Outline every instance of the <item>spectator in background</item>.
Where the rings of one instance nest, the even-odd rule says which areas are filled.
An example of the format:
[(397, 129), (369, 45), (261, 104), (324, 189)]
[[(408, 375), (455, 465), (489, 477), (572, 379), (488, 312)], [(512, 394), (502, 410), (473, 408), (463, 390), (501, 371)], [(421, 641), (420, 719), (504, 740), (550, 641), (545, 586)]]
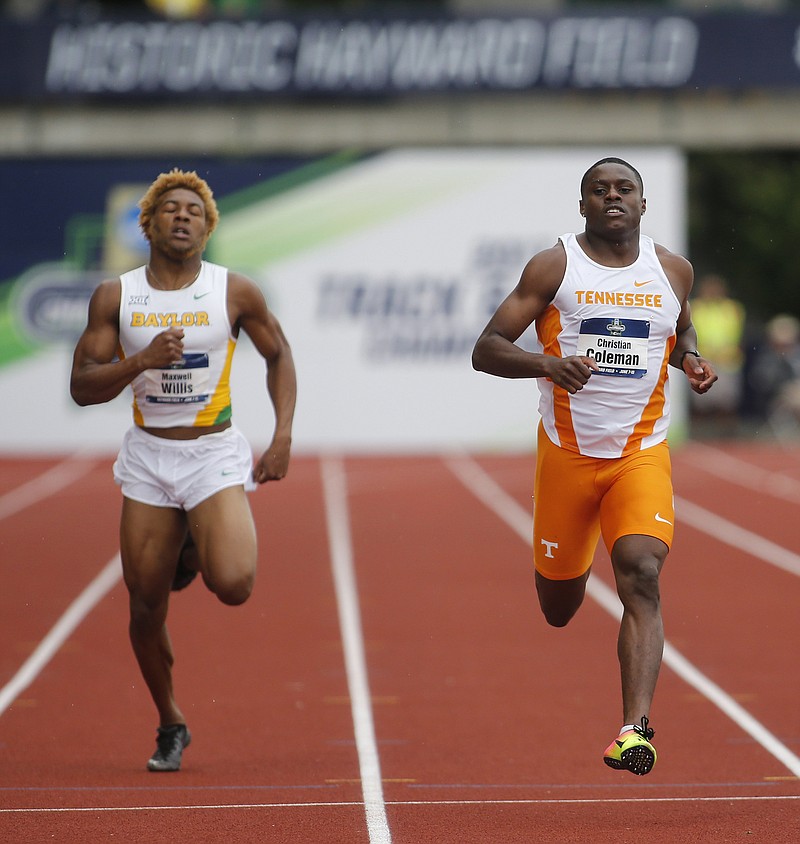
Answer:
[(192, 18), (201, 16), (209, 10), (209, 3), (205, 0), (146, 0), (146, 6), (153, 11), (166, 17), (175, 18)]
[(778, 436), (800, 433), (800, 320), (790, 314), (778, 314), (767, 323), (765, 330), (765, 342), (755, 353), (749, 374), (749, 387), (762, 416), (770, 425)]
[(240, 18), (257, 17), (270, 10), (275, 11), (276, 3), (271, 4), (265, 0), (145, 0), (146, 6), (153, 11), (166, 17), (171, 18), (227, 17)]
[(691, 397), (691, 407), (695, 421), (707, 421), (712, 429), (711, 434), (735, 433), (738, 413), (743, 393), (743, 341), (745, 325), (745, 308), (740, 302), (730, 297), (725, 279), (719, 275), (709, 274), (699, 279), (691, 305), (693, 321), (697, 332), (699, 346), (709, 358), (714, 360), (719, 379), (714, 390), (700, 402), (694, 393)]

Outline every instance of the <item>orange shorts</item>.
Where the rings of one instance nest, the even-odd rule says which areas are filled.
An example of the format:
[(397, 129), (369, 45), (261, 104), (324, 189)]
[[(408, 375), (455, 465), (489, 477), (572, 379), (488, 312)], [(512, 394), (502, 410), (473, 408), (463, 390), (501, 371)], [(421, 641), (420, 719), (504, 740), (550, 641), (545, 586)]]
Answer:
[(674, 531), (674, 509), (669, 448), (666, 441), (626, 457), (612, 459), (587, 457), (552, 444), (540, 424), (534, 490), (534, 562), (536, 570), (547, 579), (564, 580), (579, 577), (590, 568), (600, 535), (610, 555), (615, 541), (623, 536), (636, 534), (657, 537), (670, 548)]

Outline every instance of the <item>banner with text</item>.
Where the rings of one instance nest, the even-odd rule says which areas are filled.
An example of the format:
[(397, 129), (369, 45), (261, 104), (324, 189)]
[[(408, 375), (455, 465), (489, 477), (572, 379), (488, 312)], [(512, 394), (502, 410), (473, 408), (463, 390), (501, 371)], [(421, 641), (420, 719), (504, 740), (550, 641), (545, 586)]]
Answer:
[[(583, 227), (578, 208), (580, 178), (591, 163), (609, 154), (622, 155), (641, 169), (648, 201), (644, 230), (673, 250), (685, 250), (685, 177), (683, 156), (673, 149), (577, 149), (563, 150), (398, 150), (352, 161), (331, 172), (275, 192), (267, 181), (227, 198), (220, 223), (210, 242), (207, 258), (251, 275), (260, 285), (291, 342), (298, 372), (299, 392), (294, 443), (299, 451), (343, 450), (352, 452), (533, 449), (538, 418), (536, 381), (497, 379), (471, 369), (472, 345), (499, 303), (511, 291), (531, 254), (554, 243), (559, 234)], [(78, 409), (67, 394), (72, 343), (85, 318), (87, 298), (102, 274), (56, 265), (34, 267), (16, 281), (12, 300), (17, 329), (38, 346), (34, 351), (0, 368), (0, 388), (5, 396), (3, 449), (60, 451), (83, 447), (112, 452), (132, 420), (129, 391), (106, 405)], [(265, 390), (264, 362), (246, 339), (239, 341), (232, 374), (234, 417), (255, 447), (267, 445), (273, 415)], [(132, 264), (146, 261), (146, 242), (134, 236), (135, 202), (147, 185), (109, 185), (108, 259)]]
[(388, 17), (229, 19), (174, 21), (159, 19), (68, 21), (33, 24), (0, 22), (0, 98), (12, 101), (83, 99), (221, 99), (225, 98), (390, 96), (443, 92), (448, 93), (634, 89), (639, 90), (783, 88), (800, 85), (800, 14), (739, 13), (676, 14), (591, 8), (554, 16)]

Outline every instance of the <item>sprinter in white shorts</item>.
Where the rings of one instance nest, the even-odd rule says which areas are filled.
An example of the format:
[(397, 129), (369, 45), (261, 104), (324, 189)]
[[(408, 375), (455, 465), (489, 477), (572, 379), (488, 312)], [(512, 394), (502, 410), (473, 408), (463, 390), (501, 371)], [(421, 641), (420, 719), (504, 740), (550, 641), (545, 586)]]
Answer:
[[(108, 402), (130, 385), (133, 392), (133, 426), (126, 435), (113, 470), (123, 494), (120, 536), (123, 572), (130, 599), (130, 641), (158, 713), (157, 748), (147, 765), (150, 771), (177, 771), (191, 738), (184, 715), (174, 698), (172, 679), (173, 654), (166, 622), (170, 591), (187, 585), (199, 570), (207, 587), (225, 604), (240, 605), (251, 595), (256, 567), (256, 531), (244, 487), (283, 478), (288, 470), (297, 382), (290, 346), (258, 287), (246, 277), (201, 259), (207, 242), (218, 221), (217, 207), (208, 184), (194, 172), (173, 171), (159, 175), (140, 202), (140, 225), (151, 247), (148, 264), (100, 284), (91, 297), (87, 325), (75, 348), (70, 391), (79, 406)], [(266, 362), (266, 387), (275, 411), (275, 431), (269, 447), (254, 464), (246, 438), (232, 425), (229, 377), (234, 348), (243, 329)]]

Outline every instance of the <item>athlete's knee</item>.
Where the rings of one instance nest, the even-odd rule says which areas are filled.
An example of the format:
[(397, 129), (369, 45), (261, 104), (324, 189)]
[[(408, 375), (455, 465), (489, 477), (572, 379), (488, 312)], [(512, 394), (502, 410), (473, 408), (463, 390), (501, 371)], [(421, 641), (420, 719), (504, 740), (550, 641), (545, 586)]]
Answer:
[(576, 614), (580, 605), (576, 606), (555, 606), (551, 604), (546, 604), (540, 601), (540, 605), (544, 618), (549, 625), (556, 628), (562, 628), (566, 626)]
[(625, 607), (640, 606), (646, 606), (656, 608), (660, 605), (660, 564), (655, 558), (643, 558), (636, 564), (617, 572), (617, 589), (620, 599)]
[(241, 605), (249, 599), (253, 591), (255, 579), (253, 571), (217, 576), (212, 579), (206, 577), (206, 583), (211, 590), (222, 603), (231, 606)]
[(558, 628), (564, 628), (576, 614), (584, 599), (586, 578), (582, 577), (577, 579), (562, 581), (551, 580), (536, 572), (536, 586), (540, 607), (545, 619), (549, 625)]
[(238, 583), (234, 585), (227, 585), (223, 588), (217, 591), (216, 594), (219, 600), (226, 605), (231, 606), (238, 606), (246, 602), (252, 594), (252, 584)]
[(660, 572), (668, 552), (667, 546), (659, 540), (649, 537), (632, 535), (619, 539), (612, 550), (612, 559), (618, 594), (624, 605), (641, 604), (658, 606), (660, 599)]
[(166, 620), (168, 603), (161, 597), (150, 596), (145, 593), (131, 593), (129, 601), (129, 611), (130, 615), (129, 626), (132, 635), (146, 635), (159, 633)]

